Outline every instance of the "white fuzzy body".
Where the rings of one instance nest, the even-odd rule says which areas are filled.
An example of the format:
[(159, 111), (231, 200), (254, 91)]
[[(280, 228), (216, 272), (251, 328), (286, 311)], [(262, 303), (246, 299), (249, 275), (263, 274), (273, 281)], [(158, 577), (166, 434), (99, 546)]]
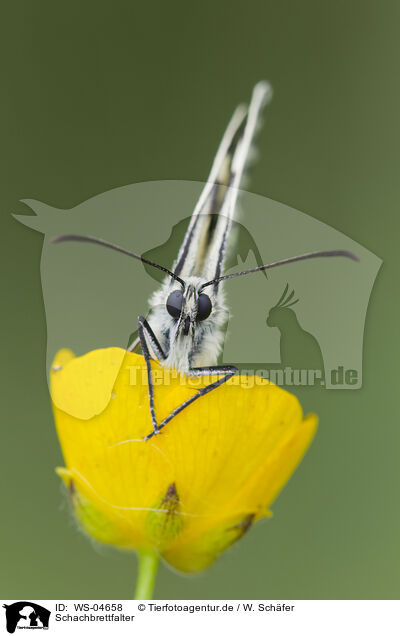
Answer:
[[(227, 320), (228, 314), (224, 304), (224, 295), (220, 285), (215, 294), (212, 287), (207, 288), (207, 295), (211, 298), (212, 308), (211, 316), (201, 322), (196, 322), (196, 292), (206, 280), (198, 277), (189, 277), (186, 281), (187, 285), (192, 287), (194, 291), (186, 300), (181, 319), (177, 320), (170, 316), (166, 308), (166, 299), (171, 292), (181, 288), (179, 284), (167, 278), (159, 290), (154, 293), (150, 300), (150, 311), (148, 320), (166, 356), (165, 360), (159, 361), (166, 367), (187, 374), (191, 368), (216, 365), (223, 343), (224, 336), (223, 328)], [(182, 324), (186, 316), (191, 317), (191, 324), (188, 336), (182, 333)]]
[[(160, 362), (168, 368), (187, 374), (197, 367), (216, 366), (224, 339), (224, 329), (228, 316), (221, 283), (207, 285), (202, 291), (201, 286), (220, 277), (224, 272), (225, 257), (232, 244), (231, 228), (236, 209), (237, 198), (262, 108), (272, 95), (271, 87), (265, 82), (261, 82), (254, 87), (249, 107), (240, 106), (236, 109), (223, 137), (214, 160), (209, 177), (193, 213), (185, 236), (172, 269), (173, 275), (166, 278), (161, 287), (151, 298), (148, 322), (164, 354)], [(167, 310), (168, 296), (177, 289), (183, 294), (181, 311), (174, 318)], [(212, 310), (208, 317), (202, 319), (198, 309), (198, 297), (200, 293), (208, 296), (211, 302)], [(146, 339), (154, 359), (158, 357), (151, 344), (151, 339), (148, 335)], [(179, 277), (180, 282), (173, 277)]]

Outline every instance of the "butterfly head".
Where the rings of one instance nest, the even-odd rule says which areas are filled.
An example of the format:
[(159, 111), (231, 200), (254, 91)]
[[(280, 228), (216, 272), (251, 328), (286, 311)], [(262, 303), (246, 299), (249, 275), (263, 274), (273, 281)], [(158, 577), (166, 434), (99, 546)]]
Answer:
[(193, 335), (197, 325), (208, 319), (211, 315), (213, 310), (213, 303), (209, 293), (202, 292), (197, 280), (187, 281), (183, 287), (176, 288), (169, 292), (165, 303), (165, 307), (170, 317), (175, 321), (176, 327), (176, 335), (184, 337), (189, 335)]

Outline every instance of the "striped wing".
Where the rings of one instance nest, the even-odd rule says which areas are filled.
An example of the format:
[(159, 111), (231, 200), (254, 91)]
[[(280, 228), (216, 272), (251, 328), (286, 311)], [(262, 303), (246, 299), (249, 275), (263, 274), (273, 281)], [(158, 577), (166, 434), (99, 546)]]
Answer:
[(208, 180), (204, 187), (193, 214), (173, 269), (176, 274), (184, 279), (190, 276), (198, 276), (208, 281), (222, 275), (227, 245), (240, 187), (245, 169), (248, 162), (253, 140), (259, 121), (262, 109), (272, 96), (272, 91), (268, 83), (260, 82), (254, 87), (249, 107), (241, 105), (237, 107), (230, 121), (216, 154)]

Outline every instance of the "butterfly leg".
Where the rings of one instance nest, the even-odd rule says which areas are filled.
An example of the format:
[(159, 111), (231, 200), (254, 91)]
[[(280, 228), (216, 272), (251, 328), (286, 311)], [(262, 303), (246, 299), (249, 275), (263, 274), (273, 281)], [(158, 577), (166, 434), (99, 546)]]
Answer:
[(138, 333), (143, 354), (146, 364), (148, 383), (148, 389), (150, 413), (153, 427), (153, 431), (143, 439), (147, 440), (160, 432), (173, 418), (195, 401), (223, 384), (236, 374), (237, 368), (232, 365), (224, 365), (200, 367), (190, 369), (189, 374), (192, 377), (200, 377), (208, 375), (224, 375), (209, 385), (200, 389), (196, 394), (184, 402), (175, 409), (159, 424), (157, 422), (154, 405), (154, 388), (150, 362), (151, 358), (148, 341), (157, 360), (165, 360), (166, 357), (164, 352), (147, 320), (142, 315), (138, 319)]
[[(164, 360), (166, 356), (147, 320), (143, 316), (139, 316), (138, 321), (138, 333), (143, 354), (146, 364), (148, 383), (149, 406), (153, 428), (151, 435), (152, 436), (159, 432), (159, 427), (157, 423), (154, 406), (154, 388), (150, 362), (151, 357), (147, 341), (147, 338), (153, 351), (158, 360)], [(149, 439), (148, 435), (145, 439)]]
[[(237, 368), (232, 365), (222, 365), (220, 366), (213, 366), (194, 368), (190, 370), (189, 375), (192, 377), (199, 377), (207, 375), (215, 375), (224, 374), (224, 376), (207, 386), (202, 388), (193, 396), (184, 402), (175, 409), (158, 425), (154, 427), (154, 423), (152, 418), (153, 426), (153, 431), (145, 437), (145, 440), (149, 440), (154, 435), (160, 432), (173, 418), (199, 398), (207, 394), (220, 386), (229, 380), (237, 372)], [(154, 401), (153, 403), (153, 411), (154, 409)]]

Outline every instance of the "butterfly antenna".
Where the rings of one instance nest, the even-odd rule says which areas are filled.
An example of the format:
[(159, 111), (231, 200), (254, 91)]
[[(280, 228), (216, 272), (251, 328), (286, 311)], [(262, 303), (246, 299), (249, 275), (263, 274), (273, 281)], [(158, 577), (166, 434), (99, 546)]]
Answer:
[(68, 234), (53, 237), (52, 242), (54, 243), (69, 242), (82, 242), (91, 243), (107, 247), (141, 261), (143, 263), (151, 266), (165, 273), (178, 282), (184, 287), (185, 285), (183, 280), (175, 274), (166, 268), (145, 258), (126, 249), (101, 239), (94, 237), (82, 235)]
[(345, 257), (358, 262), (359, 258), (352, 252), (345, 250), (330, 250), (326, 251), (320, 251), (312, 252), (278, 261), (232, 274), (222, 276), (207, 282), (202, 285), (201, 289), (213, 284), (216, 284), (224, 280), (233, 278), (269, 269), (283, 265), (310, 259), (325, 257)]

